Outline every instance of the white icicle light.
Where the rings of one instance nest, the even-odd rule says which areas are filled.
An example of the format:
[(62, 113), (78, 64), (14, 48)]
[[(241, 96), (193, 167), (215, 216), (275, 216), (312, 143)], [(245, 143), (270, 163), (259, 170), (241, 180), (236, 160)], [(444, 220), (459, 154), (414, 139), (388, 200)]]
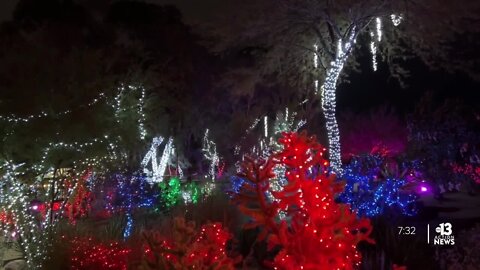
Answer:
[(377, 71), (377, 49), (375, 41), (375, 36), (374, 32), (370, 32), (370, 35), (372, 39), (370, 44), (370, 48), (372, 56), (372, 66), (374, 71)]
[(264, 135), (266, 139), (268, 136), (268, 118), (266, 115), (264, 118)]
[(376, 19), (376, 30), (377, 38), (378, 42), (381, 42), (382, 38), (382, 23), (380, 18), (378, 16)]

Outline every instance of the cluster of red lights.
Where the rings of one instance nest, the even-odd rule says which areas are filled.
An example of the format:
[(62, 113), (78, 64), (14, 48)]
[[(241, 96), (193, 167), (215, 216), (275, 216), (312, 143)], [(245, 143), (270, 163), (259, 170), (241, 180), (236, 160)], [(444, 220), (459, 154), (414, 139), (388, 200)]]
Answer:
[(88, 238), (75, 238), (70, 241), (71, 250), (70, 261), (70, 269), (75, 270), (126, 270), (128, 265), (128, 261), (131, 249), (118, 242), (101, 243), (90, 237)]
[(463, 166), (457, 164), (453, 164), (452, 167), (454, 173), (461, 174), (465, 175), (470, 178), (477, 183), (480, 184), (480, 166), (473, 166), (472, 164), (468, 164)]
[[(78, 218), (86, 217), (91, 209), (92, 193), (87, 189), (86, 185), (87, 179), (89, 179), (93, 173), (91, 169), (87, 169), (84, 173), (78, 180), (75, 185), (73, 192), (68, 201), (66, 202), (64, 211), (66, 215), (71, 223), (75, 223), (75, 220)], [(73, 183), (68, 183), (69, 187)]]
[(221, 223), (209, 223), (203, 226), (197, 231), (193, 223), (186, 223), (182, 218), (176, 218), (174, 226), (174, 232), (168, 241), (165, 236), (152, 233), (148, 234), (149, 244), (146, 254), (149, 265), (162, 266), (168, 269), (218, 269), (233, 270), (235, 261), (227, 256), (226, 251), (226, 243), (233, 237), (223, 227)]
[(13, 214), (10, 213), (5, 211), (1, 211), (0, 214), (0, 224), (3, 225), (12, 225), (13, 223)]
[[(334, 201), (335, 194), (341, 191), (343, 186), (336, 182), (334, 177), (328, 177), (324, 170), (328, 163), (323, 157), (324, 148), (316, 142), (315, 137), (309, 137), (305, 134), (286, 133), (280, 141), (285, 149), (266, 161), (248, 159), (244, 162), (241, 177), (250, 181), (241, 190), (257, 197), (254, 203), (260, 206), (260, 210), (249, 208), (253, 201), (245, 196), (240, 196), (240, 210), (253, 218), (253, 224), (266, 229), (260, 236), (267, 236), (269, 248), (280, 247), (280, 251), (271, 263), (274, 269), (348, 270), (353, 269), (360, 263), (361, 257), (356, 248), (357, 244), (363, 240), (374, 242), (368, 237), (372, 229), (369, 219), (358, 219), (346, 205), (338, 204)], [(288, 183), (280, 192), (272, 192), (277, 201), (268, 200), (265, 195), (265, 191), (269, 189), (269, 180), (274, 177), (273, 168), (278, 165), (285, 166)], [(278, 214), (282, 210), (286, 215), (286, 219), (278, 220)]]

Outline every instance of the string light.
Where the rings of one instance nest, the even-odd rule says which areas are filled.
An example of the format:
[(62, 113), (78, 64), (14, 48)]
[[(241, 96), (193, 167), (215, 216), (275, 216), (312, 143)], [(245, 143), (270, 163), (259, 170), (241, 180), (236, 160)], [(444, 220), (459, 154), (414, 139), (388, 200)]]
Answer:
[[(244, 161), (242, 173), (238, 176), (246, 180), (243, 184), (246, 187), (241, 189), (241, 196), (236, 197), (242, 212), (251, 217), (250, 227), (260, 229), (261, 239), (267, 239), (267, 244), (270, 248), (279, 250), (272, 263), (273, 269), (351, 269), (362, 260), (356, 246), (362, 240), (373, 242), (369, 237), (372, 228), (368, 219), (360, 219), (344, 205), (338, 204), (335, 200), (335, 194), (342, 189), (337, 183), (322, 170), (329, 164), (322, 156), (325, 149), (316, 142), (314, 138), (294, 133), (285, 133), (279, 141), (283, 146), (283, 150), (274, 154), (266, 161), (262, 159), (249, 159)], [(271, 169), (275, 163), (282, 163), (286, 168), (285, 176), (289, 183), (280, 191), (273, 194), (278, 201), (272, 201), (266, 198), (265, 190), (269, 187), (270, 180), (274, 175)], [(277, 214), (281, 211), (285, 211), (288, 222), (277, 219)], [(311, 167), (320, 169), (312, 172)]]
[(4, 227), (4, 232), (5, 236), (18, 236), (19, 243), (25, 256), (26, 262), (29, 269), (42, 269), (43, 263), (48, 257), (47, 252), (50, 238), (54, 230), (57, 219), (49, 219), (52, 209), (48, 208), (44, 219), (39, 221), (34, 217), (34, 212), (30, 211), (30, 199), (28, 194), (31, 194), (29, 188), (23, 184), (16, 178), (19, 174), (18, 169), (23, 165), (14, 165), (6, 163), (1, 166), (6, 170), (2, 178), (3, 186), (7, 189), (7, 193), (3, 195), (1, 203), (7, 213), (12, 213), (13, 221), (13, 228)]
[(206, 198), (212, 195), (213, 191), (214, 191), (216, 186), (214, 182), (212, 181), (206, 181), (201, 189), (201, 191), (203, 198)]
[(118, 124), (119, 122), (120, 124), (120, 114), (122, 110), (121, 105), (121, 101), (123, 93), (125, 90), (125, 88), (123, 84), (118, 88), (118, 93), (114, 98), (115, 102), (113, 104), (112, 102), (112, 107), (114, 110), (115, 118)]
[(90, 237), (88, 238), (74, 238), (69, 241), (69, 246), (73, 249), (69, 252), (71, 253), (70, 262), (70, 269), (74, 270), (95, 269), (126, 270), (127, 270), (129, 256), (133, 251), (129, 248), (123, 246), (125, 245), (118, 242), (101, 243)]
[(337, 48), (337, 53), (335, 58), (327, 72), (326, 80), (322, 86), (322, 107), (326, 121), (327, 132), (329, 144), (329, 154), (331, 167), (334, 172), (341, 173), (341, 155), (340, 138), (338, 124), (336, 118), (336, 85), (341, 72), (352, 48), (352, 44), (355, 38), (356, 30), (354, 26), (346, 42), (343, 44), (342, 40), (339, 40)]
[[(168, 140), (166, 144), (159, 163), (157, 163), (157, 148), (161, 145), (164, 140), (165, 139), (161, 136), (153, 138), (153, 140), (150, 149), (142, 160), (141, 164), (143, 168), (144, 173), (150, 177), (150, 182), (162, 182), (165, 174), (166, 168), (174, 153), (173, 139), (171, 136)], [(150, 162), (151, 164), (152, 170), (149, 170), (147, 167)]]
[[(315, 44), (314, 47), (313, 61), (314, 63), (314, 69), (317, 69), (318, 67), (318, 53), (317, 55), (318, 49), (318, 45)], [(315, 80), (314, 81), (314, 86), (315, 94), (318, 94), (319, 84), (319, 80), (317, 79)]]
[[(40, 163), (32, 166), (32, 169), (40, 173), (45, 170), (46, 163), (49, 156), (51, 152), (61, 149), (67, 149), (78, 152), (83, 152), (86, 148), (95, 146), (96, 145), (107, 144), (108, 142), (108, 147), (112, 150), (112, 154), (116, 148), (116, 144), (109, 141), (109, 137), (110, 136), (106, 135), (102, 138), (94, 138), (89, 141), (80, 143), (81, 142), (73, 142), (69, 143), (63, 142), (50, 142), (46, 148), (44, 149), (40, 159)], [(116, 159), (116, 157), (111, 156), (110, 160)], [(95, 159), (91, 159), (92, 164)]]
[(341, 178), (345, 181), (345, 190), (338, 196), (338, 200), (343, 203), (349, 204), (352, 210), (356, 211), (358, 216), (372, 217), (382, 214), (389, 209), (394, 209), (398, 210), (405, 215), (414, 215), (416, 212), (414, 206), (417, 197), (412, 193), (400, 190), (405, 186), (406, 182), (404, 179), (400, 179), (389, 177), (382, 179), (380, 173), (385, 162), (380, 156), (367, 156), (361, 157), (353, 158), (351, 162), (345, 167)]
[(145, 122), (146, 116), (144, 112), (145, 100), (145, 89), (144, 87), (140, 87), (141, 92), (141, 96), (138, 103), (138, 111), (140, 116), (138, 121), (139, 127), (139, 132), (141, 141), (142, 140), (144, 140), (147, 134), (145, 127)]
[(381, 18), (377, 17), (376, 20), (376, 30), (377, 38), (378, 42), (381, 42), (382, 38), (382, 23)]
[(377, 49), (375, 41), (373, 40), (375, 35), (374, 34), (373, 32), (370, 32), (370, 37), (371, 35), (372, 40), (370, 44), (370, 48), (372, 55), (372, 60), (373, 70), (376, 71), (377, 71)]
[(264, 116), (264, 135), (266, 139), (268, 136), (268, 117), (266, 116)]
[[(45, 118), (55, 118), (61, 116), (67, 115), (71, 113), (77, 109), (70, 109), (61, 112), (55, 113), (53, 113), (41, 112), (37, 114), (33, 114), (23, 117), (19, 117), (14, 115), (6, 116), (0, 116), (0, 121), (5, 121), (11, 123), (26, 123), (31, 121), (34, 120)], [(100, 101), (104, 99), (105, 99), (106, 95), (102, 92), (96, 97), (91, 100), (91, 101), (84, 105), (78, 106), (78, 108), (89, 107), (91, 107), (96, 104)]]
[(162, 192), (162, 196), (161, 197), (165, 207), (169, 208), (177, 204), (177, 203), (181, 196), (181, 186), (180, 179), (176, 177), (172, 177), (167, 184), (163, 182), (159, 184), (160, 187)]
[[(328, 138), (329, 154), (332, 170), (336, 173), (341, 173), (342, 169), (340, 140), (338, 124), (336, 118), (336, 84), (351, 51), (352, 45), (356, 43), (356, 29), (355, 25), (344, 43), (344, 39), (339, 39), (337, 45), (335, 59), (330, 63), (330, 67), (328, 68), (325, 81), (320, 90), (320, 94), (322, 102), (322, 107), (326, 121), (327, 136)], [(378, 50), (376, 44), (382, 40), (382, 22), (380, 17), (375, 18), (376, 28), (376, 33), (370, 32), (372, 39), (370, 46), (372, 54), (373, 70), (377, 71), (377, 62), (376, 55)], [(402, 17), (397, 15), (392, 14), (390, 17), (394, 25), (397, 26), (401, 23)], [(315, 55), (314, 56), (314, 67), (317, 68), (318, 64), (318, 60)], [(315, 82), (315, 92), (318, 93), (316, 80)], [(315, 53), (318, 49), (317, 45), (314, 45)]]
[(398, 15), (392, 14), (390, 17), (394, 26), (397, 26), (402, 22), (403, 18), (402, 16)]
[(247, 134), (253, 130), (258, 124), (260, 122), (260, 118), (257, 118), (247, 130), (246, 132)]
[(215, 142), (209, 139), (209, 129), (206, 129), (203, 140), (202, 151), (204, 155), (205, 158), (209, 161), (210, 161), (209, 171), (209, 175), (212, 179), (216, 179), (217, 175), (216, 172), (218, 169), (220, 162), (220, 158), (218, 155)]

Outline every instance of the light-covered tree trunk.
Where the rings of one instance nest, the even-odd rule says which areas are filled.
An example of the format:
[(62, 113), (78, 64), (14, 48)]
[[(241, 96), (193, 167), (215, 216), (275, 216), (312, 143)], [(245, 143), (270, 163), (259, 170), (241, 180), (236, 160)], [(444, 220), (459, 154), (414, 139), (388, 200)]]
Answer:
[(339, 128), (336, 117), (336, 90), (339, 77), (347, 60), (352, 48), (356, 34), (355, 33), (355, 29), (353, 29), (350, 34), (347, 41), (343, 43), (344, 42), (339, 41), (336, 54), (335, 59), (331, 64), (327, 71), (326, 78), (321, 88), (322, 109), (325, 117), (329, 148), (329, 153), (330, 165), (334, 172), (338, 173), (342, 172), (340, 135)]

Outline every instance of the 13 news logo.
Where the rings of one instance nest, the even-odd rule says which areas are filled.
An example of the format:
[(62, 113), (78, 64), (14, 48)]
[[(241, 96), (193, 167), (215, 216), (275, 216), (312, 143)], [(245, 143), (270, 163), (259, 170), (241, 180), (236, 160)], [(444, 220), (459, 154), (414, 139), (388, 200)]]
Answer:
[(433, 243), (435, 245), (453, 245), (455, 244), (455, 240), (453, 235), (451, 234), (453, 233), (452, 228), (452, 224), (450, 223), (440, 223), (438, 227), (436, 227), (435, 232), (438, 234), (434, 236)]

